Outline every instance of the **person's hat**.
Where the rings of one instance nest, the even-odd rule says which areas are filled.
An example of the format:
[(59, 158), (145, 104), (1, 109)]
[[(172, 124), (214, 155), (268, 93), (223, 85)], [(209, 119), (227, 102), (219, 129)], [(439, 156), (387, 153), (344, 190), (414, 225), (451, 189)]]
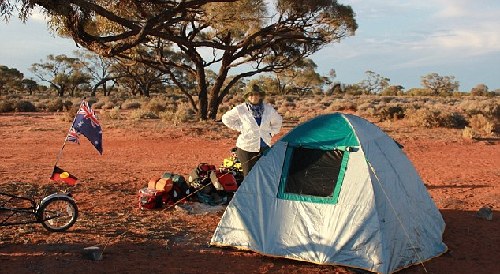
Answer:
[(254, 84), (250, 86), (247, 88), (246, 94), (245, 92), (244, 97), (247, 98), (250, 94), (257, 93), (262, 97), (265, 97), (265, 92), (261, 90), (260, 86), (256, 84)]

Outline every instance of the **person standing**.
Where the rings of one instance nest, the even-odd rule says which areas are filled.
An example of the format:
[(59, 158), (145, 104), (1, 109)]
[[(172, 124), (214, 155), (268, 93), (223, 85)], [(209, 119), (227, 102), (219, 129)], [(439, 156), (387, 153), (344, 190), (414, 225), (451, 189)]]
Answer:
[(245, 94), (246, 101), (236, 106), (227, 112), (222, 117), (222, 122), (229, 128), (240, 132), (236, 142), (237, 152), (237, 156), (242, 165), (243, 173), (246, 176), (260, 157), (264, 151), (271, 147), (271, 142), (272, 136), (278, 134), (282, 126), (282, 117), (274, 108), (271, 104), (262, 102), (266, 94), (257, 84), (253, 84)]

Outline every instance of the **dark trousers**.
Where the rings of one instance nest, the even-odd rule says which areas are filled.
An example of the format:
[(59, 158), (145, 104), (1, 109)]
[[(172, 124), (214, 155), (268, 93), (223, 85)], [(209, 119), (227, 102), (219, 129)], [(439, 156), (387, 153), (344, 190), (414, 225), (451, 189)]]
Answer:
[(244, 176), (246, 177), (249, 172), (261, 156), (263, 152), (264, 151), (268, 149), (270, 147), (263, 147), (265, 148), (261, 148), (259, 152), (250, 152), (237, 148), (236, 154), (241, 164), (243, 171)]

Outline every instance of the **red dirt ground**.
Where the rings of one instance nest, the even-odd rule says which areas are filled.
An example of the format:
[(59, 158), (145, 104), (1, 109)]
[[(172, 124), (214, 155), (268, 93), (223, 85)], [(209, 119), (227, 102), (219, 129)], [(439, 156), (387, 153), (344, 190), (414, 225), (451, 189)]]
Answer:
[[(200, 161), (219, 165), (235, 142), (236, 134), (219, 124), (208, 123), (186, 126), (169, 126), (160, 121), (103, 120), (104, 142), (104, 155), (100, 156), (87, 140), (83, 140), (81, 145), (67, 144), (58, 165), (81, 179), (80, 183), (72, 189), (81, 214), (76, 223), (69, 231), (62, 233), (49, 233), (40, 224), (0, 227), (0, 273), (364, 273), (358, 270), (332, 266), (324, 266), (284, 259), (267, 257), (254, 253), (209, 247), (208, 243), (223, 211), (191, 214), (173, 208), (155, 211), (140, 211), (137, 206), (137, 193), (151, 177), (160, 176), (165, 170), (186, 176)], [(419, 265), (404, 269), (399, 273), (497, 273), (500, 259), (499, 214), (500, 152), (498, 139), (474, 141), (462, 140), (461, 130), (439, 129), (426, 130), (406, 127), (404, 121), (378, 123), (388, 134), (404, 145), (404, 149), (423, 179), (431, 195), (442, 214), (447, 225), (444, 235), (444, 241), (450, 249), (446, 254)], [(48, 179), (70, 122), (62, 121), (63, 113), (0, 114), (0, 190), (25, 195), (39, 197), (65, 187)], [(99, 261), (88, 260), (82, 253), (84, 247), (99, 246), (103, 251), (103, 258)], [(493, 220), (489, 221), (476, 217), (476, 211), (485, 206), (493, 208)], [(291, 125), (283, 129), (283, 133), (291, 129)]]

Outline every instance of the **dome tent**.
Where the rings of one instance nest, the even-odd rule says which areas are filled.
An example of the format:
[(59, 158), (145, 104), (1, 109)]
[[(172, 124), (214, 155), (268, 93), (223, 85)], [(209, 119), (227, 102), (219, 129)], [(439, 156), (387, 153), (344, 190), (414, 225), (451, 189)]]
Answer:
[(316, 117), (296, 127), (281, 139), (259, 160), (245, 179), (226, 209), (211, 240), (211, 246), (231, 246), (241, 249), (252, 250), (262, 254), (322, 264), (340, 265), (358, 268), (380, 273), (391, 273), (440, 255), (448, 249), (442, 240), (445, 223), (412, 164), (394, 140), (373, 124), (355, 115), (335, 113)]

